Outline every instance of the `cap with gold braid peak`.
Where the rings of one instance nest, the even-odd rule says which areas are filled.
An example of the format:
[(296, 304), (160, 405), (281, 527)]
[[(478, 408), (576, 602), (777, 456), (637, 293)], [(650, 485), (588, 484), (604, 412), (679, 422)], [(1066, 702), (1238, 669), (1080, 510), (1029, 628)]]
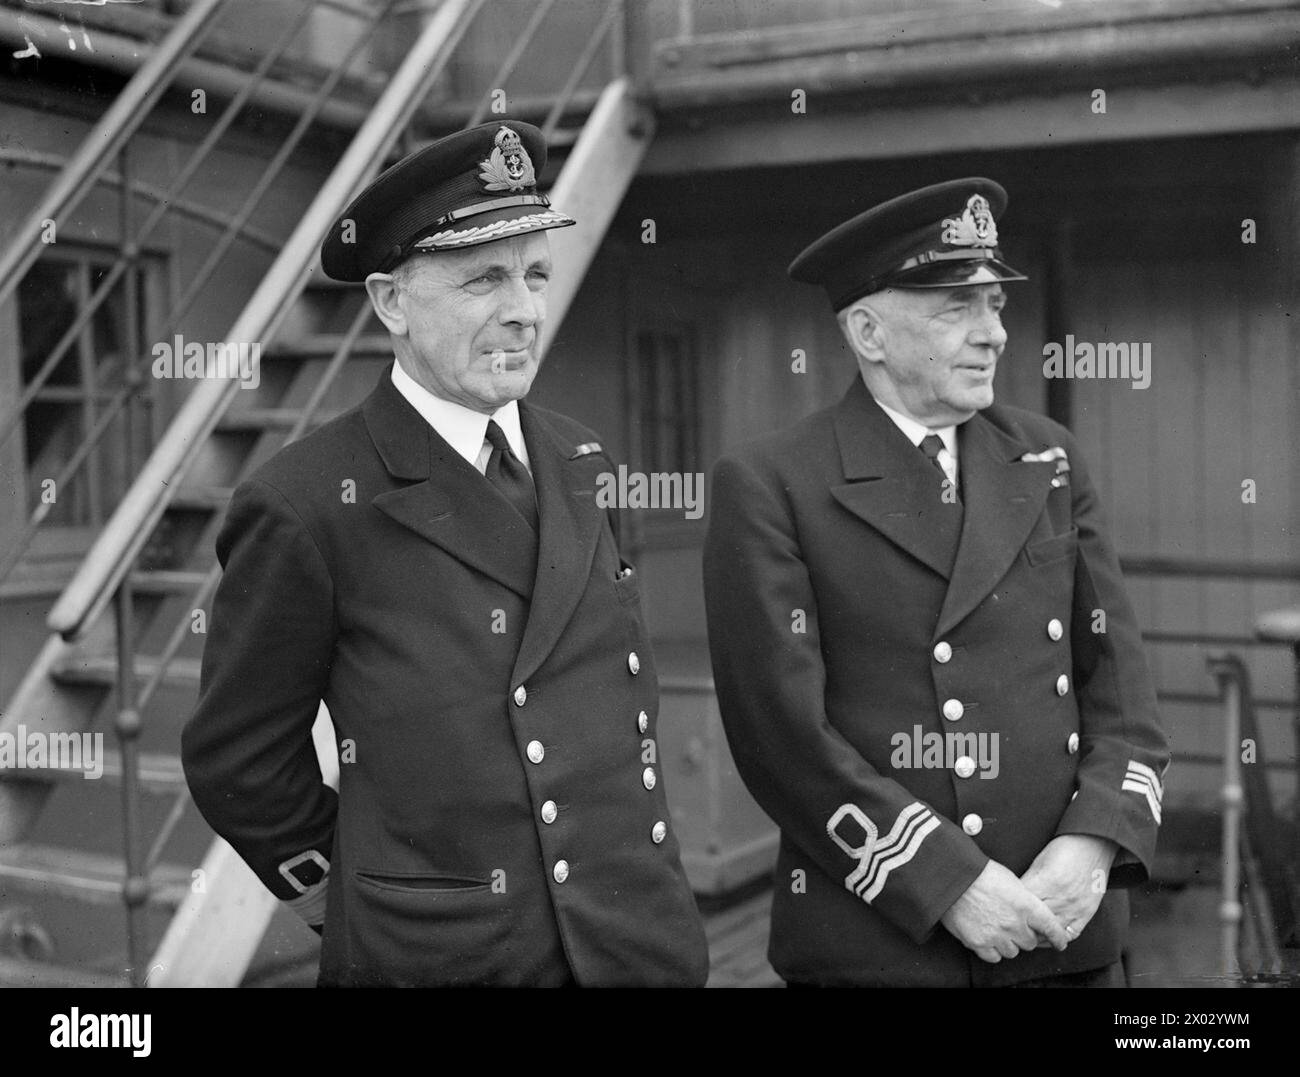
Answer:
[(537, 191), (537, 177), (546, 163), (546, 144), (539, 129), (529, 123), (498, 120), (449, 135), (411, 154), (384, 171), (344, 211), (321, 246), (322, 269), (334, 280), (357, 282), (374, 272), (388, 272), (411, 254), (465, 248), (516, 235), (571, 225), (575, 220), (551, 208), (548, 198)]
[(823, 286), (837, 312), (858, 298), (886, 288), (934, 288), (959, 286), (963, 284), (1028, 279), (1003, 261), (999, 248), (996, 218), (1006, 209), (1007, 192), (993, 180), (975, 177), (932, 185), (891, 199), (837, 226), (806, 248), (788, 268), (791, 279)]

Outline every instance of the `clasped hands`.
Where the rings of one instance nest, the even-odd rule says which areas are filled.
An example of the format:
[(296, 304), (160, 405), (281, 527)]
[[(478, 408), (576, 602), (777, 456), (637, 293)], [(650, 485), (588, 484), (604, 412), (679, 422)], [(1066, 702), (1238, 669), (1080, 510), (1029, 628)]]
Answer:
[(1095, 836), (1074, 834), (1057, 836), (1044, 847), (1021, 878), (1000, 863), (990, 860), (981, 873), (941, 918), (945, 928), (984, 961), (994, 963), (1026, 951), (1050, 945), (1061, 952), (1082, 933), (1096, 911), (1105, 892), (1108, 873), (1118, 847), (1113, 841)]

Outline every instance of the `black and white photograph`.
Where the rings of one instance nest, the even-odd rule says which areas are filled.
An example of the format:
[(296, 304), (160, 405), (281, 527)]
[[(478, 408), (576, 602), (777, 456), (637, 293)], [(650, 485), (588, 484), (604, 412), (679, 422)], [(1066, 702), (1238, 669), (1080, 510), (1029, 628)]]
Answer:
[[(1079, 1046), (1103, 1057), (1249, 1053), (1285, 1033), (1276, 992), (1300, 986), (1300, 8), (1296, 0), (0, 0), (0, 979), (38, 1050), (164, 1058), (204, 1026), (176, 988), (796, 988), (767, 1004), (814, 1020), (805, 988), (877, 988), (862, 1026), (914, 1019), (916, 1003), (1025, 1014), (1028, 1043), (1048, 1043), (1060, 1008), (1031, 988), (1078, 988)], [(220, 995), (214, 1012), (277, 1026), (255, 993)], [(650, 1012), (690, 1014), (675, 991), (657, 993)]]

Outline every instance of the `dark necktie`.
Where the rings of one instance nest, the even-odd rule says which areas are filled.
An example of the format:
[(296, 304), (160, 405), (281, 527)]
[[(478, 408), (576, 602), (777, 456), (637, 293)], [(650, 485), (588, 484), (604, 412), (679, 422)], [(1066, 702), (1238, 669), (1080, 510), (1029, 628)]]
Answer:
[[(940, 473), (945, 483), (949, 482), (948, 475), (939, 459), (939, 454), (945, 447), (944, 443), (938, 435), (932, 433), (926, 435), (918, 445), (921, 450)], [(960, 496), (954, 483), (954, 494), (960, 502)]]
[(494, 420), (489, 420), (486, 432), (486, 439), (492, 446), (492, 452), (486, 465), (485, 476), (506, 498), (536, 532), (539, 521), (535, 490), (532, 480), (526, 469), (513, 452), (504, 433)]
[(929, 434), (922, 439), (918, 447), (941, 474), (943, 481), (941, 498), (944, 508), (936, 513), (931, 513), (929, 518), (938, 529), (938, 533), (945, 536), (950, 557), (949, 572), (955, 560), (963, 524), (964, 507), (960, 496), (954, 486), (953, 497), (947, 498), (946, 491), (950, 481), (938, 458), (939, 452), (945, 447), (941, 438), (934, 434)]
[(937, 435), (932, 433), (926, 435), (918, 445), (921, 450), (946, 480), (948, 476), (939, 459), (939, 454), (945, 447), (941, 438)]

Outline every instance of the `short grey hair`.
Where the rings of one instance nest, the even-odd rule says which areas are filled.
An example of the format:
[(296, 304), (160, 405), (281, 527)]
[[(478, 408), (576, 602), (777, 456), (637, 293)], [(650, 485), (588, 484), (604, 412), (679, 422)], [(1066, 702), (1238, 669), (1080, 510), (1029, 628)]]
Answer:
[(409, 292), (412, 278), (416, 267), (420, 264), (422, 259), (426, 256), (426, 252), (415, 252), (402, 260), (399, 264), (389, 271), (394, 283), (400, 290)]

